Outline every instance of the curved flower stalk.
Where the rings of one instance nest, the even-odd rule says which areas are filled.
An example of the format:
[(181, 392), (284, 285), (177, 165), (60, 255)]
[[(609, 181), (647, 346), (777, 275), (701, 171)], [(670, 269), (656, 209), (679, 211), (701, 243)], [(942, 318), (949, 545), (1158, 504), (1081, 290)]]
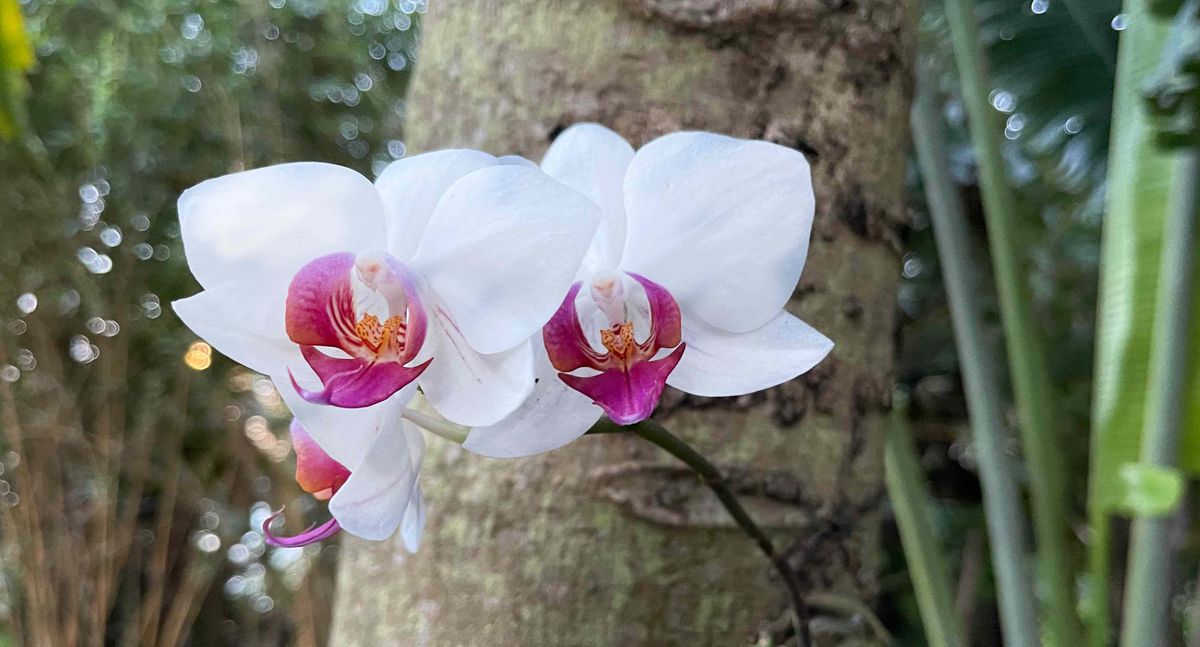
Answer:
[(400, 415), (419, 385), (432, 406), (445, 418), (464, 425), (488, 425), (499, 421), (522, 403), (533, 388), (533, 360), (529, 341), (559, 305), (599, 224), (597, 209), (586, 197), (534, 169), (474, 151), (452, 149), (393, 162), (373, 185), (353, 170), (321, 163), (286, 164), (224, 176), (188, 189), (178, 202), (187, 262), (205, 291), (173, 304), (187, 326), (234, 360), (271, 377), (290, 408), (323, 450), (352, 473), (329, 503), (342, 529), (371, 540), (389, 537), (404, 520), (409, 501), (390, 491), (380, 497), (381, 483), (395, 483), (395, 466), (407, 464), (413, 441), (400, 431)]
[(522, 407), (495, 425), (476, 425), (463, 446), (487, 456), (520, 456), (550, 450), (581, 436), (603, 413), (622, 426), (644, 420), (654, 411), (665, 384), (701, 396), (735, 396), (775, 386), (805, 372), (831, 352), (833, 342), (783, 309), (795, 288), (806, 258), (814, 208), (809, 166), (800, 152), (773, 144), (698, 132), (675, 133), (655, 140), (636, 152), (617, 133), (592, 123), (568, 128), (549, 149), (541, 165), (543, 171), (592, 198), (604, 216), (575, 283), (535, 344), (537, 386)]
[[(296, 456), (296, 479), (301, 488), (319, 500), (328, 500), (332, 516), (330, 520), (293, 536), (279, 536), (271, 530), (272, 523), (282, 514), (281, 510), (269, 516), (263, 523), (262, 529), (267, 542), (273, 545), (289, 547), (301, 546), (328, 539), (342, 529), (338, 519), (348, 508), (352, 518), (364, 498), (377, 498), (401, 517), (401, 538), (406, 548), (414, 553), (419, 546), (425, 518), (425, 509), (418, 482), (421, 459), (424, 452), (424, 442), (420, 430), (408, 423), (383, 431), (388, 437), (378, 446), (379, 454), (373, 454), (356, 474), (331, 457), (313, 440), (298, 420), (294, 419), (291, 425), (291, 437)], [(350, 495), (342, 494), (344, 485), (354, 480)]]

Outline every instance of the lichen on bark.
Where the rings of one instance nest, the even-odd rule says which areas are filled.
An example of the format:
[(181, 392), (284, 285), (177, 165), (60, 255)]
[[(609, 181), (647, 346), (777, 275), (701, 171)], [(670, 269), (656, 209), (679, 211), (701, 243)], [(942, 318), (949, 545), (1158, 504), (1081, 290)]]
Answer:
[[(676, 129), (702, 129), (777, 142), (804, 151), (813, 167), (817, 212), (808, 264), (789, 309), (830, 336), (837, 344), (832, 356), (808, 375), (759, 395), (715, 400), (667, 393), (660, 419), (723, 468), (781, 547), (789, 550), (807, 589), (870, 601), (877, 589), (879, 505), (882, 499), (882, 432), (890, 395), (899, 228), (903, 226), (903, 175), (913, 39), (906, 2), (836, 0), (443, 0), (431, 4), (409, 105), (407, 129), (412, 152), (462, 145), (538, 159), (554, 136), (570, 123), (598, 120), (639, 144)], [(632, 437), (587, 437), (548, 455), (509, 461), (483, 459), (433, 438), (422, 477), (429, 503), (429, 524), (421, 553), (408, 557), (398, 544), (345, 540), (336, 612), (335, 645), (748, 645), (780, 628), (787, 600), (768, 563), (725, 517), (705, 490), (662, 453)], [(840, 643), (839, 631), (817, 636), (823, 645)]]

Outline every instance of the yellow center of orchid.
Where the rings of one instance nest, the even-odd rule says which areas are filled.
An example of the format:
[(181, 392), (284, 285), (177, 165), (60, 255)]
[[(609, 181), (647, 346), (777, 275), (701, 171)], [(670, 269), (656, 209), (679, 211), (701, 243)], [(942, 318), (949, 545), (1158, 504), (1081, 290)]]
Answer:
[(398, 315), (391, 316), (381, 324), (378, 318), (372, 314), (365, 314), (357, 322), (355, 328), (358, 335), (367, 347), (372, 351), (378, 353), (390, 341), (396, 341), (402, 348), (404, 339), (405, 327), (404, 319)]
[(600, 331), (601, 342), (615, 357), (625, 358), (636, 345), (634, 338), (633, 323), (627, 321)]

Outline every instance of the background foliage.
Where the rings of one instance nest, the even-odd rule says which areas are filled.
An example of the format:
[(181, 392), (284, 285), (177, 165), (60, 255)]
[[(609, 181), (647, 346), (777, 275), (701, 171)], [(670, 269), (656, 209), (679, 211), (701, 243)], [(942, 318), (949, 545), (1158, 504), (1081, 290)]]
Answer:
[[(1089, 584), (1081, 569), (1088, 535), (1085, 517), (1097, 282), (1117, 39), (1127, 23), (1119, 2), (1023, 2), (979, 1), (980, 34), (992, 69), (989, 101), (1003, 122), (1003, 160), (1017, 206), (1015, 234), (1031, 297), (1036, 329), (1048, 350), (1052, 395), (1061, 416), (1053, 443), (1064, 452), (1068, 468), (1062, 478), (1069, 507), (1067, 523), (1074, 534), (1065, 557), (1081, 591)], [(957, 357), (949, 334), (949, 314), (919, 177), (912, 174), (914, 222), (900, 295), (904, 326), (902, 337), (902, 387), (912, 392), (914, 424), (936, 496), (935, 520), (945, 547), (954, 552), (957, 613), (973, 644), (998, 644), (993, 592), (975, 469), (976, 455), (964, 417)], [(922, 50), (940, 76), (934, 77), (942, 97), (945, 134), (950, 143), (951, 175), (959, 184), (976, 239), (973, 245), (981, 269), (990, 267), (976, 174), (976, 156), (966, 131), (966, 112), (948, 41), (948, 26), (937, 2), (926, 7), (921, 26)], [(1003, 358), (1004, 343), (992, 276), (985, 276), (978, 289), (996, 358)], [(1021, 458), (1014, 411), (1007, 417), (1010, 453)], [(911, 644), (924, 644), (920, 626), (911, 626)], [(908, 605), (907, 582), (898, 578), (900, 598)], [(1027, 492), (1033, 487), (1025, 471), (1017, 472)], [(1035, 587), (1044, 595), (1048, 583), (1040, 580)]]
[[(208, 177), (282, 161), (316, 159), (348, 165), (368, 174), (404, 152), (399, 125), (421, 3), (366, 0), (352, 3), (305, 0), (247, 2), (26, 0), (19, 8), (37, 57), (30, 73), (6, 79), (28, 81), (28, 96), (13, 124), (27, 126), (0, 150), (0, 405), (5, 415), (0, 503), (4, 505), (2, 625), (9, 638), (34, 644), (173, 644), (183, 636), (192, 644), (324, 644), (337, 546), (269, 550), (256, 530), (269, 509), (290, 502), (294, 525), (301, 525), (307, 502), (292, 482), (285, 410), (268, 382), (217, 356), (179, 324), (168, 303), (198, 290), (183, 262), (174, 200), (183, 189)], [(5, 52), (16, 23), (4, 18)], [(20, 74), (17, 66), (4, 66), (0, 74)]]

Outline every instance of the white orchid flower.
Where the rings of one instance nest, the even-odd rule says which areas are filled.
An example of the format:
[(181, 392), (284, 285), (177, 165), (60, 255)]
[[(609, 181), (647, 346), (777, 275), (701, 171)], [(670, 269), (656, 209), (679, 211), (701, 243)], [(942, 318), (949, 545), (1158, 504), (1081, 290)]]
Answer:
[(529, 341), (561, 303), (601, 218), (589, 199), (538, 171), (475, 151), (453, 150), (420, 155), (392, 163), (373, 184), (351, 169), (320, 163), (283, 164), (205, 181), (180, 196), (179, 211), (187, 262), (205, 291), (173, 304), (178, 315), (196, 333), (236, 361), (271, 377), (300, 422), (327, 454), (352, 474), (330, 499), (330, 509), (341, 528), (365, 538), (386, 539), (421, 503), (414, 476), (424, 447), (419, 434), (400, 423), (417, 385), (440, 415), (461, 425), (489, 425), (503, 419), (524, 401), (533, 387), (533, 357)]
[(778, 385), (809, 370), (832, 350), (832, 341), (785, 310), (805, 264), (815, 204), (808, 164), (801, 153), (779, 145), (699, 132), (676, 133), (654, 140), (637, 152), (619, 135), (599, 125), (583, 124), (570, 127), (551, 145), (540, 167), (547, 173), (591, 198), (603, 211), (603, 222), (588, 252), (578, 279), (536, 343), (538, 380), (533, 393), (523, 406), (498, 424), (474, 427), (463, 446), (480, 454), (507, 457), (528, 455), (556, 448), (583, 434), (604, 412), (617, 424), (633, 424), (651, 415), (665, 385), (700, 396), (736, 396)]

